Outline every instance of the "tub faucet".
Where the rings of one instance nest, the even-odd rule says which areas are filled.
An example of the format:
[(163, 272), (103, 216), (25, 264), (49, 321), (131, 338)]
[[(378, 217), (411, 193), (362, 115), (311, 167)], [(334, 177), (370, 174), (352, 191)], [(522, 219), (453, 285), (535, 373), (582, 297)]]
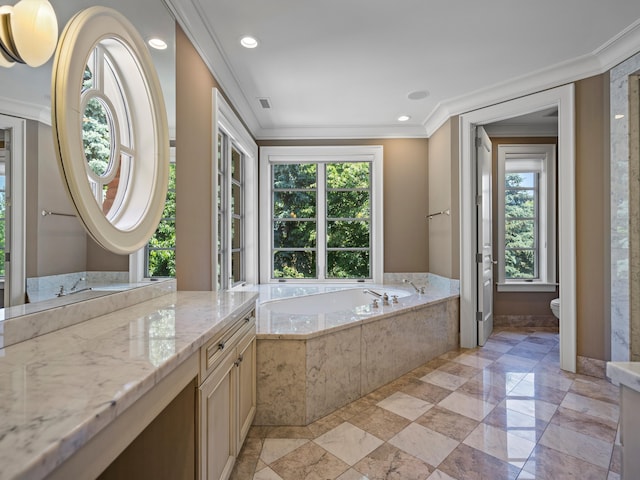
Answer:
[(80, 277), (73, 285), (70, 289), (70, 291), (75, 291), (77, 287), (80, 282), (85, 280), (85, 278), (84, 277)]
[(418, 294), (424, 294), (425, 292), (423, 287), (418, 288), (413, 282), (407, 279), (403, 279), (403, 283), (407, 283), (411, 285)]
[(372, 290), (368, 289), (364, 289), (362, 293), (368, 294), (366, 293), (370, 294), (376, 298), (374, 299), (382, 299), (383, 305), (389, 305), (389, 298), (386, 292), (383, 294), (381, 294)]

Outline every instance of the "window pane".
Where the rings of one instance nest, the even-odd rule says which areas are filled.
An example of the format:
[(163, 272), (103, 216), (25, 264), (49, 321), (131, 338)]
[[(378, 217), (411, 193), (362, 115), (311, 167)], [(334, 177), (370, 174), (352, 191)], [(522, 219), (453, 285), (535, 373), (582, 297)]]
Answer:
[(371, 278), (369, 261), (370, 251), (329, 251), (327, 254), (327, 278)]
[(284, 252), (280, 251), (274, 252), (273, 278), (316, 278), (316, 251), (297, 251), (293, 252), (289, 251)]
[(537, 277), (536, 272), (536, 260), (534, 250), (509, 250), (505, 252), (505, 275), (507, 279), (532, 279)]
[(232, 149), (232, 153), (231, 174), (233, 179), (240, 182), (241, 176), (241, 153), (233, 147)]
[(316, 187), (316, 183), (317, 164), (285, 164), (283, 165), (273, 165), (273, 188), (278, 189), (307, 188), (311, 189)]
[(294, 192), (288, 191), (284, 192), (280, 191), (273, 194), (273, 214), (275, 218), (316, 218), (316, 191), (305, 192), (295, 191)]
[(232, 248), (237, 249), (241, 248), (241, 240), (242, 236), (241, 227), (242, 227), (241, 218), (235, 217), (234, 216), (232, 226)]
[(361, 248), (368, 248), (370, 244), (369, 231), (369, 221), (327, 221), (327, 246), (330, 248), (352, 247)]
[(170, 248), (174, 248), (175, 244), (175, 219), (162, 219), (160, 222), (156, 231), (148, 243), (151, 248), (157, 247)]
[(510, 218), (533, 218), (536, 216), (535, 201), (535, 190), (505, 190), (505, 217)]
[(505, 222), (505, 248), (536, 248), (535, 235), (535, 220), (509, 220)]
[(241, 189), (240, 185), (234, 183), (232, 186), (232, 192), (231, 205), (232, 203), (231, 209), (234, 214), (241, 214), (242, 210), (242, 202)]
[(538, 174), (537, 172), (519, 172), (517, 173), (507, 173), (505, 176), (505, 185), (506, 189), (513, 188), (532, 188), (536, 187), (536, 178)]
[(238, 282), (242, 280), (242, 266), (241, 262), (242, 258), (241, 256), (241, 252), (233, 252), (231, 260), (232, 264), (232, 269), (233, 283)]
[(273, 234), (273, 249), (284, 248), (314, 248), (316, 245), (316, 221), (274, 221)]
[(151, 250), (149, 253), (149, 260), (148, 258), (149, 266), (149, 277), (175, 277), (175, 251), (171, 250)]
[(370, 184), (370, 167), (372, 165), (368, 162), (359, 162), (357, 163), (345, 162), (339, 163), (331, 163), (326, 165), (327, 188), (331, 189), (338, 188), (369, 188)]
[(370, 205), (369, 198), (370, 194), (368, 190), (366, 191), (333, 191), (327, 192), (327, 216), (330, 218), (370, 218)]

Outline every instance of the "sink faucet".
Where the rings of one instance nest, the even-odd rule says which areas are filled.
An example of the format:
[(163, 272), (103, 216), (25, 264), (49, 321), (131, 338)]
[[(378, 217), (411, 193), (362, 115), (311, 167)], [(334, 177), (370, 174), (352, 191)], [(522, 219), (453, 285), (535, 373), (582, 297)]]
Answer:
[(403, 283), (407, 283), (411, 285), (418, 294), (424, 294), (424, 287), (422, 287), (418, 288), (413, 282), (407, 279), (403, 279)]
[[(70, 291), (75, 291), (77, 287), (80, 282), (86, 280), (85, 277), (80, 277), (73, 285), (70, 289)], [(62, 289), (61, 292), (62, 294)]]

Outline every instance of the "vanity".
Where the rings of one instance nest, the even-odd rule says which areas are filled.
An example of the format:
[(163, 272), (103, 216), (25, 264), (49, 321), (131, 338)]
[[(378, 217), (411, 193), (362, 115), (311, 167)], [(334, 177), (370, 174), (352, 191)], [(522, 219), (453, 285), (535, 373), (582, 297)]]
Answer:
[[(60, 479), (121, 478), (228, 478), (254, 416), (256, 403), (255, 330), (255, 292), (175, 292), (175, 280), (131, 290), (134, 300), (127, 306), (92, 318), (92, 302), (105, 301), (103, 297), (60, 307), (58, 317), (85, 318), (72, 325), (4, 347), (0, 352), (0, 478)], [(137, 302), (145, 287), (153, 290), (145, 301)]]

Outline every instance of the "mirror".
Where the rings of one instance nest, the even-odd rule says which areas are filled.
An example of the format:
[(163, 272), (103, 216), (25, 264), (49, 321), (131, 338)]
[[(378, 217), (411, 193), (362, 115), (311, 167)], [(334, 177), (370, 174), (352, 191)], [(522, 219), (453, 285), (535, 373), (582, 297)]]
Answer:
[[(104, 249), (85, 233), (79, 219), (67, 215), (75, 213), (66, 193), (56, 164), (51, 130), (51, 88), (52, 60), (41, 67), (33, 68), (18, 64), (10, 69), (0, 68), (0, 114), (13, 119), (25, 119), (24, 130), (23, 157), (26, 211), (23, 231), (25, 250), (22, 256), (26, 271), (21, 283), (37, 283), (36, 289), (46, 287), (55, 292), (64, 284), (66, 292), (81, 278), (87, 278), (79, 283), (76, 291), (92, 284), (103, 283), (114, 283), (124, 287), (129, 281), (129, 255), (114, 254)], [(133, 2), (118, 0), (79, 0), (72, 2), (52, 0), (61, 30), (78, 11), (98, 4), (118, 10), (133, 24), (144, 39), (159, 36), (169, 45), (165, 50), (148, 49), (158, 74), (165, 101), (170, 138), (175, 138), (175, 22), (165, 4), (156, 0), (137, 0)], [(57, 305), (82, 300), (82, 294), (53, 297)], [(45, 305), (51, 301), (51, 294), (47, 298), (30, 295), (29, 302), (46, 300)], [(115, 126), (109, 126), (110, 144), (118, 140), (114, 137)], [(22, 314), (6, 309), (0, 313), (8, 317)], [(115, 213), (103, 208), (99, 210), (104, 218)], [(64, 215), (40, 215), (43, 210)], [(110, 192), (117, 195), (119, 188)], [(81, 136), (80, 144), (85, 145)]]
[(52, 121), (55, 149), (60, 169), (78, 215), (90, 235), (103, 247), (117, 254), (130, 254), (145, 246), (157, 228), (165, 204), (169, 171), (169, 134), (163, 95), (153, 62), (143, 40), (135, 27), (119, 12), (110, 8), (96, 6), (80, 11), (69, 21), (60, 37), (53, 64), (52, 83)]

